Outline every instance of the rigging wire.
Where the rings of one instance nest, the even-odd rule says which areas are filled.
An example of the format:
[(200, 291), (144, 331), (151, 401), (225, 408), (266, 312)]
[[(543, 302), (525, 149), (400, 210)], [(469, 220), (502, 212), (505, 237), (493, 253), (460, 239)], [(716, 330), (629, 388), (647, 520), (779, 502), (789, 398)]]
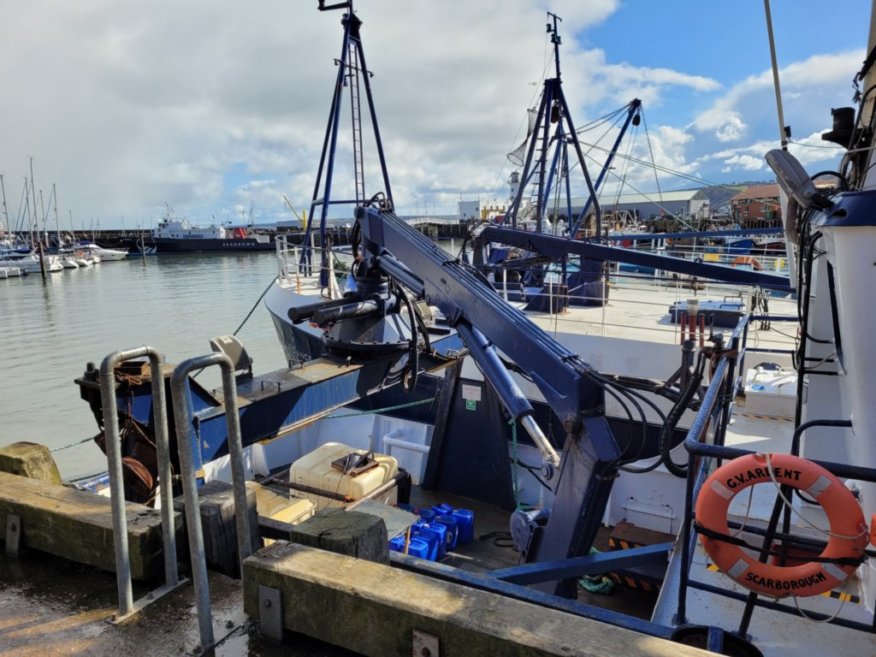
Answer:
[[(615, 198), (615, 206), (619, 205), (622, 191), (628, 175), (631, 164), (628, 156), (626, 159), (622, 158), (624, 163), (621, 176), (621, 182), (618, 188)], [(634, 148), (634, 144), (638, 136), (638, 127), (634, 125), (634, 131), (631, 139), (628, 141), (626, 155), (629, 156)]]
[[(631, 188), (638, 194), (661, 209), (669, 215), (675, 215), (672, 211), (664, 206), (661, 202), (654, 199), (648, 194), (638, 189), (628, 181), (623, 180), (619, 175), (614, 173), (610, 168), (607, 172), (620, 180), (624, 184)], [(693, 230), (696, 229), (687, 222), (687, 221), (680, 217), (679, 218), (680, 222), (690, 229)], [(589, 158), (592, 160), (595, 158)]]
[[(656, 163), (654, 156), (650, 136), (647, 127), (647, 122), (645, 116), (644, 107), (640, 108), (640, 113), (645, 133), (648, 146), (649, 154), (652, 163)], [(654, 170), (655, 181), (659, 198), (661, 203), (663, 202), (662, 193), (658, 177), (655, 168)]]

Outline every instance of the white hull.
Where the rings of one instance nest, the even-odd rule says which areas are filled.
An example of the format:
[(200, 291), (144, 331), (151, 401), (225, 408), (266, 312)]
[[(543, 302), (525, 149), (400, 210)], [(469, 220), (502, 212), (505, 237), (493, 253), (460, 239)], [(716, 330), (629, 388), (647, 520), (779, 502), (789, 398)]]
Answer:
[(102, 262), (117, 261), (125, 259), (128, 255), (128, 249), (112, 249), (101, 247), (92, 243), (79, 246), (84, 250), (97, 262)]

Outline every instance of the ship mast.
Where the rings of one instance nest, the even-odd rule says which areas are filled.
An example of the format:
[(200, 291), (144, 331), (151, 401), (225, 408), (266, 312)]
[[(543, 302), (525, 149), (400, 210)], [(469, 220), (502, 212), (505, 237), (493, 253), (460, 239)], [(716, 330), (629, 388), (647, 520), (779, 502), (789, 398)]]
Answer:
[[(319, 225), (322, 262), (327, 264), (329, 257), (329, 237), (327, 233), (328, 212), (331, 205), (351, 205), (357, 207), (370, 201), (365, 189), (363, 158), (363, 139), (364, 125), (362, 119), (363, 110), (367, 109), (381, 172), (384, 191), (382, 205), (387, 208), (394, 207), (392, 195), (370, 82), (372, 74), (367, 68), (360, 31), (362, 22), (354, 13), (352, 0), (326, 5), (324, 0), (319, 1), (319, 11), (341, 9), (345, 10), (342, 22), (344, 33), (340, 57), (335, 60), (338, 70), (319, 165), (308, 216), (308, 221), (299, 263), (299, 271), (308, 274), (312, 272), (312, 252), (313, 220), (319, 213)], [(352, 199), (336, 199), (332, 197), (332, 190), (337, 142), (341, 119), (341, 110), (345, 88), (348, 89), (352, 115), (352, 126), (354, 193)], [(328, 271), (324, 267), (320, 272), (320, 285), (325, 288), (328, 284)], [(360, 95), (364, 88), (364, 100)]]
[[(547, 32), (550, 36), (554, 52), (555, 76), (544, 81), (544, 87), (539, 105), (528, 141), (519, 185), (504, 220), (516, 228), (523, 201), (524, 190), (534, 187), (536, 231), (542, 232), (549, 198), (555, 177), (557, 186), (565, 175), (567, 206), (570, 205), (570, 186), (568, 172), (573, 166), (569, 163), (568, 148), (572, 147), (584, 177), (593, 204), (597, 234), (601, 234), (601, 211), (596, 196), (596, 188), (591, 180), (584, 156), (562, 87), (559, 48), (561, 41), (557, 24), (562, 21), (556, 14), (548, 13)], [(566, 207), (570, 222), (576, 226), (583, 219), (583, 215), (576, 220), (571, 216), (571, 207)], [(552, 149), (555, 153), (548, 164), (548, 158)]]

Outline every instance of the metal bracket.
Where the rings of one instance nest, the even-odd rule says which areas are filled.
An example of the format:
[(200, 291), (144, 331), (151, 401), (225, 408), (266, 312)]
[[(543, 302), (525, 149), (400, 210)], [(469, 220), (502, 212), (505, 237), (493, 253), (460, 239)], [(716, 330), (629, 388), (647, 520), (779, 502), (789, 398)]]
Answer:
[(6, 550), (6, 554), (13, 557), (18, 557), (20, 552), (22, 531), (21, 530), (21, 520), (20, 516), (8, 513), (7, 517), (5, 541)]
[(415, 629), (414, 628), (412, 640), (412, 653), (413, 657), (440, 657), (440, 642), (437, 636)]
[(120, 625), (127, 622), (139, 614), (144, 609), (164, 596), (188, 584), (190, 580), (184, 577), (179, 577), (176, 583), (165, 584), (147, 593), (142, 597), (134, 602), (130, 612), (125, 614), (116, 613), (111, 617), (107, 619), (107, 622), (113, 625)]
[(283, 619), (282, 598), (280, 590), (259, 584), (258, 591), (259, 615), (259, 625), (261, 634), (267, 638), (277, 641), (282, 641), (283, 635)]

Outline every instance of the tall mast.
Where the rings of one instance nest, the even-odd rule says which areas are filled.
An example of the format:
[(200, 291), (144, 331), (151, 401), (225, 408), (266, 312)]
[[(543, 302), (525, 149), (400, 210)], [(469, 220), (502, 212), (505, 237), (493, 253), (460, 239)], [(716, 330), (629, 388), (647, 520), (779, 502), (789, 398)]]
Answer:
[[(505, 215), (505, 221), (516, 227), (525, 191), (534, 187), (536, 231), (541, 233), (554, 177), (561, 178), (557, 173), (557, 163), (567, 162), (566, 148), (572, 147), (586, 184), (594, 209), (596, 234), (601, 236), (601, 212), (596, 193), (562, 88), (559, 49), (561, 38), (558, 32), (559, 17), (548, 12), (547, 33), (551, 35), (554, 53), (555, 77), (544, 80), (544, 87), (538, 109), (528, 139), (520, 183)], [(583, 213), (578, 219), (568, 218), (575, 226), (584, 219)], [(554, 149), (554, 155), (548, 163), (550, 149)], [(568, 213), (571, 214), (570, 203), (567, 198)]]
[(42, 226), (44, 242), (47, 247), (48, 245), (47, 215), (44, 201), (43, 192), (41, 189), (39, 193), (40, 206), (40, 210), (42, 217)]
[[(332, 205), (352, 205), (356, 208), (366, 201), (365, 181), (363, 161), (363, 131), (369, 117), (373, 141), (380, 167), (384, 189), (382, 204), (386, 207), (394, 207), (392, 194), (370, 82), (372, 74), (367, 67), (360, 29), (362, 22), (354, 13), (352, 0), (328, 4), (323, 0), (319, 1), (319, 11), (341, 9), (345, 10), (341, 23), (344, 29), (341, 53), (336, 62), (338, 69), (320, 158), (305, 230), (305, 235), (299, 263), (299, 271), (311, 272), (314, 228), (314, 221), (318, 212), (323, 264), (328, 262), (328, 212)], [(352, 199), (335, 199), (332, 189), (343, 98), (345, 86), (349, 92), (352, 115), (352, 125), (354, 194)], [(328, 285), (328, 273), (326, 268), (320, 270), (320, 285)], [(363, 112), (367, 116), (363, 124)], [(364, 98), (360, 95), (364, 88)]]
[(560, 17), (553, 13), (547, 11), (548, 20), (553, 22), (547, 22), (547, 32), (551, 34), (551, 41), (553, 45), (556, 76), (558, 80), (561, 78), (560, 63), (560, 56), (559, 47), (561, 43), (561, 38), (558, 32), (558, 27), (557, 23), (563, 21)]
[(37, 222), (38, 218), (36, 207), (36, 196), (33, 175), (33, 157), (30, 157), (31, 189), (31, 193), (33, 197), (33, 214), (35, 218), (37, 238), (37, 246), (39, 257), (41, 275), (44, 281), (46, 278), (46, 270), (43, 246), (42, 240), (39, 233), (39, 226)]
[(54, 213), (56, 222), (56, 226), (58, 245), (59, 253), (62, 246), (62, 242), (60, 230), (60, 224), (58, 214), (57, 200), (56, 189), (55, 183), (53, 183), (52, 190), (52, 197), (54, 204)]
[(34, 223), (32, 218), (30, 197), (29, 190), (29, 180), (25, 176), (24, 181), (23, 199), (24, 197), (24, 209), (23, 216), (26, 216), (28, 228), (28, 236), (31, 248), (35, 246), (34, 229)]
[(0, 192), (2, 192), (2, 210), (5, 224), (6, 228), (6, 232), (10, 232), (10, 228), (6, 195), (3, 174), (0, 174)]
[(34, 182), (33, 167), (33, 158), (31, 155), (30, 160), (30, 183), (33, 205), (32, 204), (33, 212), (33, 224), (35, 224), (37, 238), (40, 239), (36, 200), (36, 194)]

